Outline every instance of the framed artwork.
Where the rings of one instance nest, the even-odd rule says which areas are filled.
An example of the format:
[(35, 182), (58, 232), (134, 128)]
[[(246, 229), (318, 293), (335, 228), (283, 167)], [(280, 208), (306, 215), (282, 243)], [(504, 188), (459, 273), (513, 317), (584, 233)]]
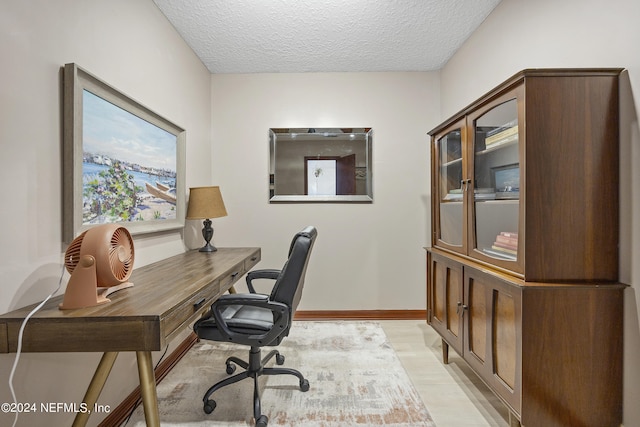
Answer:
[(184, 227), (185, 213), (185, 130), (160, 116), (71, 62), (64, 67), (63, 172), (63, 241), (69, 242), (80, 233), (94, 225), (106, 223), (120, 223), (133, 234), (156, 232)]
[(520, 171), (519, 164), (513, 164), (491, 168), (491, 173), (492, 185), (496, 193), (496, 199), (515, 199), (519, 198), (520, 182)]

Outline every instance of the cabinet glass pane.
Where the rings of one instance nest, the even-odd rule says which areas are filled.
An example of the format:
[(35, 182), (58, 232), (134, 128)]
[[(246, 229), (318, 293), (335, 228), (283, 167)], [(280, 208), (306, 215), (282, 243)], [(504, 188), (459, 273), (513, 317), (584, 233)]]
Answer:
[(437, 141), (439, 157), (438, 162), (439, 162), (440, 208), (440, 239), (446, 243), (458, 246), (462, 246), (463, 226), (463, 194), (461, 186), (462, 174), (462, 150), (461, 131), (458, 129), (448, 133)]
[(515, 98), (494, 107), (474, 121), (474, 193), (475, 235), (476, 249), (494, 258), (512, 260), (517, 260), (519, 203), (520, 187), (519, 142), (517, 103)]

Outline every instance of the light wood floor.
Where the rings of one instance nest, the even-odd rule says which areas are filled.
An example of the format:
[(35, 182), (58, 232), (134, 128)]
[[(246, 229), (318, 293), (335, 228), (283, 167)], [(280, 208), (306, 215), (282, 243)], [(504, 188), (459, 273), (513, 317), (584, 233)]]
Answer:
[(409, 320), (384, 320), (380, 322), (389, 340), (438, 427), (509, 427), (508, 412), (505, 406), (496, 398), (458, 355), (452, 349), (449, 353), (449, 365), (442, 364), (441, 340), (434, 330), (423, 321)]

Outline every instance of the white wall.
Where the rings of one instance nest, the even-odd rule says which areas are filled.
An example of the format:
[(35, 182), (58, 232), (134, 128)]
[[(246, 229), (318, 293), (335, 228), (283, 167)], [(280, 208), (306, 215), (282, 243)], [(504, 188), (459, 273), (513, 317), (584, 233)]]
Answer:
[[(56, 287), (61, 273), (63, 247), (61, 235), (61, 146), (61, 68), (65, 63), (74, 62), (171, 121), (187, 129), (187, 184), (210, 181), (210, 74), (175, 31), (151, 0), (7, 0), (0, 7), (0, 152), (0, 181), (3, 187), (0, 209), (1, 238), (0, 255), (0, 313), (41, 300)], [(19, 402), (80, 402), (100, 354), (23, 354), (14, 382)], [(181, 231), (136, 238), (136, 267), (184, 251)], [(122, 353), (98, 403), (117, 405), (137, 384), (135, 358)], [(70, 425), (73, 413), (47, 416), (21, 416), (19, 425), (39, 426)], [(14, 357), (0, 354), (0, 402), (11, 402), (7, 380)], [(14, 417), (1, 413), (0, 425), (11, 425)], [(92, 417), (90, 424), (94, 426), (101, 417)]]
[[(258, 266), (277, 268), (284, 262), (291, 236), (305, 225), (316, 225), (319, 234), (308, 270), (306, 284), (299, 310), (341, 310), (422, 309), (426, 308), (425, 283), (425, 254), (423, 248), (429, 240), (428, 131), (437, 124), (439, 109), (438, 73), (339, 73), (212, 75), (213, 128), (213, 147), (212, 160), (214, 183), (221, 186), (229, 216), (214, 220), (215, 245), (254, 245), (262, 247), (263, 259)], [(370, 204), (320, 203), (274, 204), (268, 203), (269, 148), (267, 131), (271, 127), (371, 127), (373, 131), (373, 182), (374, 202)]]
[(620, 248), (621, 258), (620, 281), (630, 285), (625, 295), (624, 368), (624, 426), (640, 426), (640, 320), (638, 307), (640, 303), (640, 170), (640, 135), (637, 112), (640, 108), (640, 54), (637, 43), (640, 38), (640, 3), (636, 0), (560, 0), (504, 0), (499, 5), (441, 71), (441, 104), (444, 118), (448, 117), (502, 81), (524, 68), (565, 67), (626, 67), (621, 92), (621, 213)]

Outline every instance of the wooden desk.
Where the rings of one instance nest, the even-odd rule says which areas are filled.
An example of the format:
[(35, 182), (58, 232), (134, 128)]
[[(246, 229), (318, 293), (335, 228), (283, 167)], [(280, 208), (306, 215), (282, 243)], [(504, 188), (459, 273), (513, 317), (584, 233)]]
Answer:
[[(196, 250), (184, 253), (134, 270), (130, 279), (135, 286), (109, 295), (112, 302), (98, 306), (73, 310), (59, 310), (58, 305), (62, 300), (62, 296), (53, 298), (29, 320), (24, 332), (22, 352), (104, 352), (103, 356), (90, 383), (83, 400), (89, 408), (93, 408), (104, 385), (119, 351), (135, 351), (146, 422), (148, 426), (159, 426), (156, 387), (151, 352), (162, 350), (167, 343), (201, 316), (218, 297), (231, 288), (233, 284), (261, 259), (261, 248), (219, 248), (217, 252), (201, 253)], [(0, 353), (16, 352), (18, 333), (24, 319), (37, 303), (0, 316)], [(90, 413), (77, 413), (73, 426), (85, 426)]]

